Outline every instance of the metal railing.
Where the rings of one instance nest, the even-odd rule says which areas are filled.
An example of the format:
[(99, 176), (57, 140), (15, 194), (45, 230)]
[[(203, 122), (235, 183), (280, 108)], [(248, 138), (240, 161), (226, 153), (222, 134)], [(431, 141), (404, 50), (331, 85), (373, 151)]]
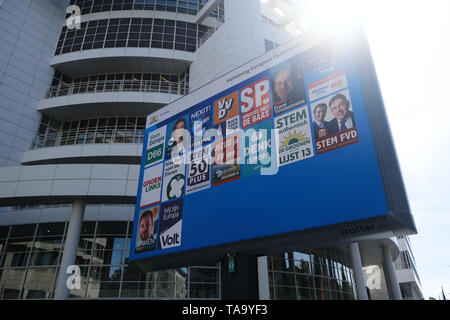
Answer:
[(62, 131), (54, 133), (38, 134), (34, 137), (31, 148), (33, 150), (49, 147), (86, 144), (111, 144), (115, 143), (138, 144), (144, 142), (145, 130), (135, 129), (119, 129), (98, 128), (96, 129), (83, 129)]
[(158, 80), (100, 80), (98, 81), (80, 82), (68, 84), (61, 83), (61, 84), (55, 86), (51, 86), (47, 94), (47, 98), (50, 98), (69, 95), (90, 93), (107, 92), (146, 92), (163, 93), (185, 95), (189, 92), (189, 85), (184, 83), (173, 82)]
[(214, 27), (209, 28), (209, 30), (199, 39), (198, 40), (197, 45), (197, 49), (201, 47), (223, 24), (225, 22), (221, 20), (218, 20), (218, 25)]

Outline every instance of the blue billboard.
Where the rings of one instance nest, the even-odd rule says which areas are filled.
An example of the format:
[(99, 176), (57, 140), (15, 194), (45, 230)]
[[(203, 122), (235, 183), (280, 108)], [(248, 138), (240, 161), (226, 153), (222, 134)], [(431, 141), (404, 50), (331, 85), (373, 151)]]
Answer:
[[(397, 234), (415, 233), (414, 223), (410, 213), (368, 47), (363, 33), (353, 30), (351, 34), (341, 34), (326, 38), (298, 38), (265, 54), (152, 114), (148, 117), (139, 182), (130, 260), (139, 260), (156, 269), (207, 262), (227, 252), (250, 252), (256, 254), (266, 254), (273, 250), (345, 243), (366, 236), (391, 236)], [(353, 233), (342, 231), (361, 224), (365, 232)]]

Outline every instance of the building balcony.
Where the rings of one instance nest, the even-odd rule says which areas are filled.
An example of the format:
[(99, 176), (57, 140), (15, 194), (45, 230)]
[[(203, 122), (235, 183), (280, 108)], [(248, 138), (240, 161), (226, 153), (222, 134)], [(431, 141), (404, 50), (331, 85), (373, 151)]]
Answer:
[(144, 48), (124, 47), (122, 48), (104, 48), (66, 53), (56, 56), (52, 59), (51, 66), (57, 70), (71, 77), (82, 76), (86, 74), (90, 74), (130, 72), (144, 72), (163, 73), (180, 74), (190, 66), (194, 60), (195, 53), (177, 50), (158, 48)]
[(26, 165), (63, 163), (108, 163), (139, 164), (142, 152), (142, 146), (145, 134), (144, 130), (132, 130), (118, 129), (98, 128), (91, 130), (87, 129), (67, 130), (54, 133), (40, 134), (36, 135), (32, 144), (31, 150), (25, 152), (22, 159), (22, 163)]
[(37, 109), (52, 118), (60, 120), (68, 120), (76, 118), (88, 118), (114, 115), (119, 116), (125, 116), (134, 115), (143, 117), (176, 100), (188, 93), (189, 87), (185, 84), (162, 81), (144, 80), (140, 81), (126, 80), (120, 81), (108, 81), (82, 82), (52, 86), (47, 94), (47, 98), (40, 101)]
[(145, 80), (138, 81), (132, 80), (113, 80), (99, 81), (80, 82), (68, 84), (60, 84), (56, 86), (52, 86), (46, 95), (47, 99), (78, 94), (114, 92), (136, 92), (159, 93), (174, 95), (186, 95), (189, 91), (189, 85), (180, 83), (167, 81)]
[(59, 164), (57, 165), (41, 165), (0, 168), (0, 205), (4, 206), (70, 203), (77, 199), (84, 198), (90, 203), (134, 204), (136, 199), (139, 171), (139, 165), (113, 164)]

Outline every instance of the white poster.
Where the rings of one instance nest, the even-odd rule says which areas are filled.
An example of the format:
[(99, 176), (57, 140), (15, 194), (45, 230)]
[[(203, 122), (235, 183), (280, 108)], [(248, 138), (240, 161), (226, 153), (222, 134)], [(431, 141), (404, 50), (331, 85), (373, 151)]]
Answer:
[(166, 201), (175, 199), (181, 197), (185, 194), (185, 155), (178, 157), (174, 158), (165, 162), (164, 175), (164, 179), (162, 197), (162, 201)]
[(142, 185), (142, 191), (140, 207), (144, 207), (156, 204), (160, 202), (160, 198), (162, 183), (162, 179), (163, 163), (160, 164), (146, 169), (145, 168)]
[(308, 108), (306, 107), (298, 108), (279, 117), (275, 118), (275, 126), (278, 137), (277, 141), (278, 143), (280, 166), (283, 166), (292, 163), (314, 156), (314, 150), (312, 146), (310, 123), (308, 112)]
[(192, 193), (210, 188), (211, 166), (211, 144), (201, 149), (190, 153), (189, 158), (187, 176), (186, 194)]

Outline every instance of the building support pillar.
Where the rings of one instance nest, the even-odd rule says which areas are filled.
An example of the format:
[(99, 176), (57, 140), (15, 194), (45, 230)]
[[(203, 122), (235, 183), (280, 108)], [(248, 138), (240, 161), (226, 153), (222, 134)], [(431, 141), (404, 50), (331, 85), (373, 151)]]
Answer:
[(390, 249), (386, 244), (381, 246), (384, 263), (384, 271), (388, 287), (392, 296), (391, 298), (394, 300), (402, 300), (401, 290), (396, 276), (393, 258)]
[(222, 264), (221, 276), (222, 288), (221, 299), (226, 300), (258, 300), (259, 296), (258, 281), (258, 269), (257, 256), (247, 254), (235, 253), (235, 265), (234, 270), (229, 270), (229, 258), (226, 256), (221, 260)]
[(258, 284), (259, 296), (259, 300), (270, 300), (269, 278), (268, 265), (268, 257), (266, 256), (262, 256), (257, 258), (258, 272)]
[(55, 287), (55, 291), (54, 300), (65, 300), (69, 298), (70, 291), (67, 282), (70, 275), (66, 272), (68, 267), (75, 264), (83, 219), (84, 216), (86, 203), (82, 200), (75, 200), (72, 205), (72, 210), (67, 231), (60, 267)]
[(350, 253), (353, 271), (356, 290), (357, 298), (359, 300), (368, 300), (368, 296), (366, 288), (366, 283), (364, 273), (362, 267), (361, 257), (358, 243), (354, 242), (349, 244)]

